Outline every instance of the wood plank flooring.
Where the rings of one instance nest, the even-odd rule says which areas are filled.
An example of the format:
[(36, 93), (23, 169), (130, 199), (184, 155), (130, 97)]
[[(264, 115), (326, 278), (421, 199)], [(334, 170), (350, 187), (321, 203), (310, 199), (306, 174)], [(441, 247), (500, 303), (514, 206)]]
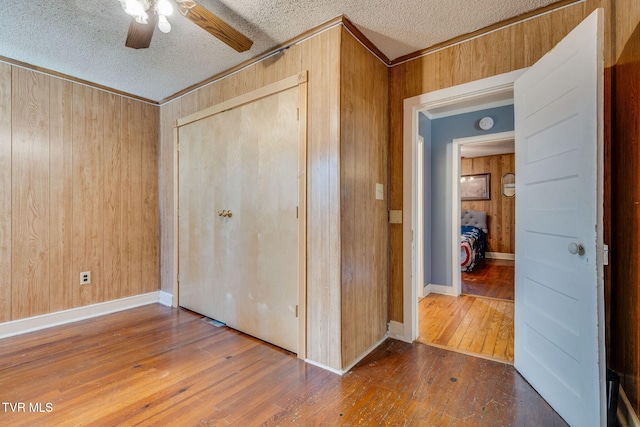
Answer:
[(514, 266), (515, 262), (511, 260), (488, 259), (484, 259), (477, 264), (472, 272), (468, 273), (464, 272), (461, 273), (461, 288), (462, 294), (504, 299), (514, 301)]
[(431, 294), (419, 301), (419, 342), (478, 356), (506, 363), (512, 364), (514, 359), (513, 353), (514, 327), (514, 311), (513, 302), (509, 301), (463, 295), (458, 297), (436, 294)]
[(193, 312), (156, 305), (150, 305), (127, 311), (11, 338), (0, 340), (0, 403), (0, 424), (15, 426), (51, 425), (62, 426), (131, 426), (138, 425), (181, 426), (334, 425), (523, 426), (566, 426), (564, 422), (511, 366), (419, 344), (410, 344), (388, 339), (343, 377), (301, 361), (289, 353), (227, 328), (215, 328)]

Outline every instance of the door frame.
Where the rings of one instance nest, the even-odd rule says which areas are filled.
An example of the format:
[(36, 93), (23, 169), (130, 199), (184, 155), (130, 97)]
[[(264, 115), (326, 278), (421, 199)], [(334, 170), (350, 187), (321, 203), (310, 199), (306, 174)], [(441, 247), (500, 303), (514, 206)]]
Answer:
[[(448, 108), (454, 106), (465, 106), (487, 102), (513, 92), (513, 85), (516, 79), (525, 72), (526, 68), (419, 95), (404, 100), (403, 127), (403, 208), (402, 212), (403, 238), (403, 323), (390, 321), (390, 334), (395, 338), (408, 342), (412, 342), (418, 337), (418, 322), (417, 273), (416, 268), (420, 261), (414, 262), (415, 256), (412, 239), (412, 233), (423, 232), (422, 227), (417, 221), (417, 204), (423, 202), (423, 195), (417, 194), (417, 162), (423, 160), (417, 158), (417, 138), (419, 134), (419, 113)], [(452, 244), (451, 239), (447, 239), (448, 244)]]
[[(415, 256), (414, 263), (415, 263), (417, 282), (417, 290), (418, 298), (425, 297), (424, 270), (424, 224), (425, 220), (424, 203), (417, 203), (416, 212), (416, 223), (420, 225), (413, 237), (414, 244), (413, 248)], [(416, 193), (424, 195), (424, 160), (424, 154), (425, 142), (423, 137), (418, 135), (416, 144), (417, 150), (417, 158), (421, 160), (416, 163)]]
[(204, 109), (176, 120), (174, 131), (174, 145), (175, 149), (174, 164), (174, 224), (175, 228), (174, 253), (174, 266), (176, 273), (173, 286), (173, 296), (172, 307), (179, 307), (179, 199), (179, 160), (180, 150), (179, 131), (180, 127), (224, 111), (241, 106), (297, 86), (299, 101), (298, 105), (299, 111), (298, 117), (299, 125), (298, 139), (299, 143), (298, 156), (298, 298), (298, 350), (297, 357), (304, 360), (307, 352), (307, 336), (306, 332), (307, 318), (307, 225), (308, 185), (307, 172), (308, 168), (307, 159), (307, 142), (308, 72), (304, 71), (279, 81)]
[(452, 139), (452, 156), (451, 179), (452, 187), (451, 202), (451, 211), (453, 214), (451, 224), (451, 232), (452, 250), (451, 255), (452, 263), (451, 267), (452, 275), (452, 285), (453, 291), (452, 295), (459, 296), (461, 292), (460, 248), (461, 237), (460, 232), (460, 215), (455, 215), (456, 212), (460, 212), (461, 206), (460, 189), (461, 149), (462, 145), (478, 144), (503, 141), (515, 140), (515, 131), (508, 131), (503, 132), (476, 136)]

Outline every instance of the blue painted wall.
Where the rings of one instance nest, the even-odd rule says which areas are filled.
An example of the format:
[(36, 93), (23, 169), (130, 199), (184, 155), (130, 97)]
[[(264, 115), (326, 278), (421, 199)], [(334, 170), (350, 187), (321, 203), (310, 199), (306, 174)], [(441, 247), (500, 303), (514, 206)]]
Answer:
[[(430, 217), (424, 223), (425, 255), (425, 284), (432, 284), (452, 286), (452, 273), (451, 262), (452, 242), (450, 236), (451, 223), (452, 219), (451, 204), (452, 183), (450, 178), (452, 161), (452, 140), (455, 139), (510, 131), (514, 131), (514, 112), (513, 105), (500, 107), (431, 120), (420, 113), (419, 126), (419, 133), (426, 140), (431, 141), (431, 150), (430, 157), (425, 151), (425, 189), (430, 188), (430, 195), (425, 193), (425, 218)], [(479, 120), (487, 115), (494, 120), (494, 127), (487, 131), (481, 130), (477, 125)]]

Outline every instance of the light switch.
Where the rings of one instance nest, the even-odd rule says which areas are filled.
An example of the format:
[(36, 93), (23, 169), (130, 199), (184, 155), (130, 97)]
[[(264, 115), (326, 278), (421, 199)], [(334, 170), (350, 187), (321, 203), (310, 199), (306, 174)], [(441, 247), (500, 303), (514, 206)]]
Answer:
[(379, 183), (376, 183), (376, 200), (384, 200), (384, 193), (383, 184)]

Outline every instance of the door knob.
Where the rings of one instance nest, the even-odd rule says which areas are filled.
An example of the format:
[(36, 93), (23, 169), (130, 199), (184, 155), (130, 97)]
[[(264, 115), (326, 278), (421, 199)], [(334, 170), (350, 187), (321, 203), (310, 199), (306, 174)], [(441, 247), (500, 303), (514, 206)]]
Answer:
[(583, 245), (584, 244), (572, 242), (568, 244), (568, 249), (571, 254), (577, 254), (582, 257), (585, 253), (585, 249)]

